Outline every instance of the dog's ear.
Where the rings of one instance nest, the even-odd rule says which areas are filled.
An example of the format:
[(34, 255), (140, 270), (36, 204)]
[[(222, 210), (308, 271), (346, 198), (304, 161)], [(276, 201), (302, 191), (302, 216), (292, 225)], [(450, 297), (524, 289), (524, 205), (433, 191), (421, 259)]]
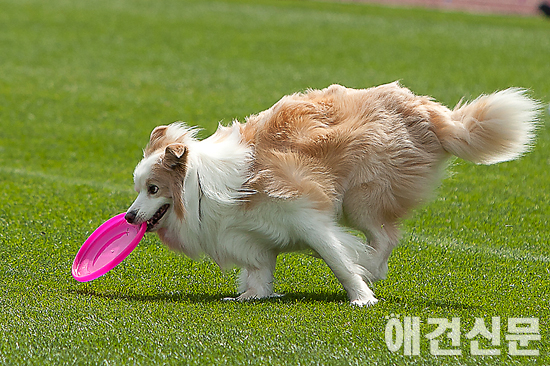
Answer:
[(166, 135), (166, 131), (168, 128), (168, 126), (159, 126), (155, 128), (154, 129), (150, 136), (150, 142), (152, 142), (156, 141), (160, 139)]
[(163, 160), (163, 164), (168, 168), (174, 170), (180, 170), (181, 168), (185, 169), (185, 165), (187, 157), (188, 150), (184, 144), (178, 143), (174, 143), (167, 146), (165, 150), (165, 155)]
[(169, 126), (158, 126), (151, 133), (149, 142), (144, 150), (144, 156), (146, 157), (148, 156), (158, 149), (161, 148), (164, 143), (164, 141), (168, 127)]
[(171, 172), (172, 176), (170, 189), (172, 193), (175, 213), (180, 219), (184, 219), (185, 211), (183, 196), (183, 189), (184, 179), (186, 172), (187, 165), (186, 164), (188, 150), (184, 144), (178, 143), (169, 144), (165, 149), (165, 154), (161, 164)]

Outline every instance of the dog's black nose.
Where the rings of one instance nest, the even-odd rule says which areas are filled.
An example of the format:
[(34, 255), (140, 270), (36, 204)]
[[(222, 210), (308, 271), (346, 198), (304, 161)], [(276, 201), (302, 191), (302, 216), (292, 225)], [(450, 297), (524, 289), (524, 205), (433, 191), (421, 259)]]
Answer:
[(136, 211), (128, 211), (125, 215), (124, 217), (126, 221), (130, 224), (133, 224), (135, 222), (136, 216)]

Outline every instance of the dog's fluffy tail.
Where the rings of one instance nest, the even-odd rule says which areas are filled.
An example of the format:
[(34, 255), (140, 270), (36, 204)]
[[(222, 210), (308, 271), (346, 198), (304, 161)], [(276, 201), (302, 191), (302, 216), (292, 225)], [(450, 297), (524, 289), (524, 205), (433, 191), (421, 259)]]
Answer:
[(450, 153), (464, 159), (480, 164), (491, 164), (516, 159), (529, 150), (535, 136), (540, 106), (538, 102), (528, 97), (525, 89), (511, 88), (488, 95), (482, 95), (470, 103), (465, 104), (459, 103), (450, 114), (451, 119), (442, 125), (438, 126), (437, 134), (444, 149)]

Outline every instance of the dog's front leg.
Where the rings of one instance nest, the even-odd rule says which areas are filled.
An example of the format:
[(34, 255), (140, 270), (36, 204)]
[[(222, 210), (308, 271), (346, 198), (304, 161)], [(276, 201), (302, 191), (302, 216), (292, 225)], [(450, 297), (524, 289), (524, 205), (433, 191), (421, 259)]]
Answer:
[(274, 297), (279, 297), (280, 295), (274, 293), (273, 290), (274, 274), (276, 263), (277, 254), (275, 253), (269, 252), (264, 254), (258, 262), (259, 265), (247, 266), (241, 269), (241, 272), (239, 278), (239, 296), (235, 298), (226, 298), (223, 300), (236, 300), (241, 301), (255, 299), (260, 299)]

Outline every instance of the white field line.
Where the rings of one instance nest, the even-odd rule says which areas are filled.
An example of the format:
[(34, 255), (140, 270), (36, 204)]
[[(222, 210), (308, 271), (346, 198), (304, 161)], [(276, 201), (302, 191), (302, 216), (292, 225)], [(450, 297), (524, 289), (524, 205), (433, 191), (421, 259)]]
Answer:
[(124, 193), (135, 194), (135, 193), (131, 185), (125, 186), (115, 185), (110, 183), (76, 178), (51, 174), (39, 171), (31, 171), (23, 169), (4, 167), (0, 166), (0, 172), (15, 175), (26, 177), (43, 179), (47, 181), (63, 183), (68, 185), (81, 186), (86, 186), (115, 193)]
[(514, 248), (506, 248), (502, 247), (498, 248), (489, 247), (477, 244), (470, 244), (459, 241), (455, 239), (441, 238), (426, 237), (413, 234), (409, 234), (410, 239), (414, 242), (423, 244), (427, 246), (434, 246), (452, 250), (470, 253), (476, 253), (487, 256), (494, 256), (499, 258), (512, 259), (518, 261), (526, 261), (550, 263), (550, 256), (534, 254), (528, 251)]

